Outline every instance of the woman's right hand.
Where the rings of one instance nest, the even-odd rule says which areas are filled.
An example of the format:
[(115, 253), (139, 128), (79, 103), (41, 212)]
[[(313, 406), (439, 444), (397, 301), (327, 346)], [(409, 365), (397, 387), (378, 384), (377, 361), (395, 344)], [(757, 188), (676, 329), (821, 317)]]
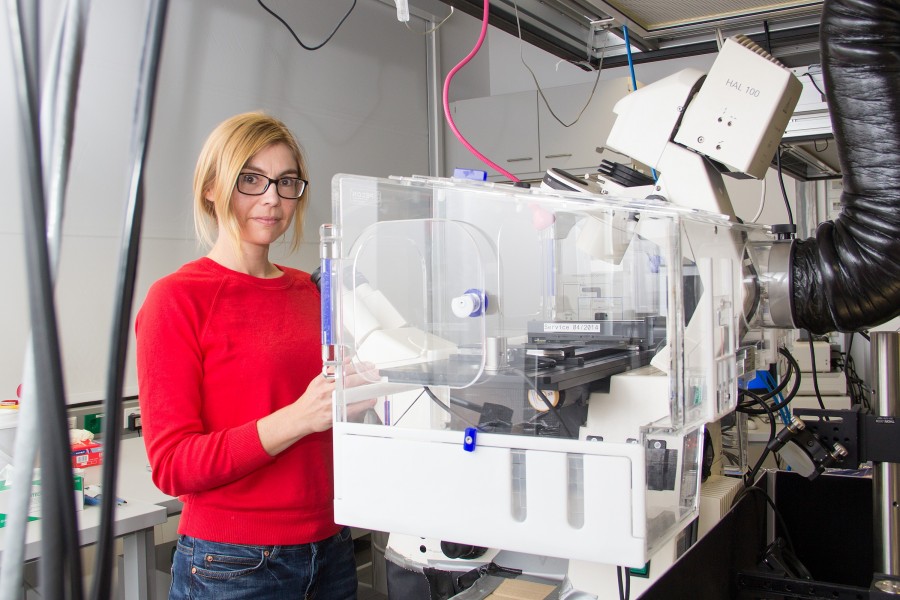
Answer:
[(332, 403), (335, 386), (335, 380), (322, 374), (317, 376), (310, 382), (305, 391), (291, 406), (294, 410), (289, 417), (297, 422), (305, 424), (308, 430), (306, 434), (328, 430), (333, 425), (333, 410)]
[[(332, 402), (335, 383), (334, 378), (321, 374), (312, 379), (303, 394), (293, 403), (257, 421), (257, 430), (263, 447), (270, 455), (275, 456), (303, 437), (312, 433), (326, 431), (333, 426), (333, 411)], [(378, 376), (372, 363), (361, 363), (357, 367), (348, 362), (343, 365), (343, 383), (345, 387), (355, 387), (373, 379)], [(360, 404), (374, 405), (375, 399)]]

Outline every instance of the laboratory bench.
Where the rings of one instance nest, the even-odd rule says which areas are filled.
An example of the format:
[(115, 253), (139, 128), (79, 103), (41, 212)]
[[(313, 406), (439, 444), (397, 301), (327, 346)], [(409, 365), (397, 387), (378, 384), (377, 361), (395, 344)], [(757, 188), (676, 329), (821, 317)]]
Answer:
[[(165, 522), (167, 518), (166, 509), (155, 504), (142, 501), (135, 497), (115, 508), (114, 535), (123, 539), (123, 566), (124, 596), (125, 600), (154, 600), (156, 561), (154, 527)], [(96, 543), (99, 536), (100, 526), (100, 508), (96, 506), (85, 506), (83, 510), (77, 513), (79, 544), (84, 546)], [(27, 562), (39, 559), (41, 554), (41, 521), (32, 521), (26, 525), (24, 558)], [(5, 544), (5, 530), (0, 529), (0, 555)]]

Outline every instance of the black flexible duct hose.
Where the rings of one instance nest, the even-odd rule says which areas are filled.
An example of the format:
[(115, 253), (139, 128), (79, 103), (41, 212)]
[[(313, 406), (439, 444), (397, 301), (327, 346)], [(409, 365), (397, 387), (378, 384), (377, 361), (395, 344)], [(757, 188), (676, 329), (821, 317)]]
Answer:
[(900, 186), (896, 175), (900, 163), (900, 3), (896, 0), (826, 0), (823, 7), (821, 30), (822, 65), (828, 102), (843, 175), (842, 213), (834, 220), (821, 223), (814, 238), (795, 242), (791, 256), (791, 310), (796, 328), (805, 328), (816, 334), (838, 331), (856, 331), (882, 323), (900, 315)]

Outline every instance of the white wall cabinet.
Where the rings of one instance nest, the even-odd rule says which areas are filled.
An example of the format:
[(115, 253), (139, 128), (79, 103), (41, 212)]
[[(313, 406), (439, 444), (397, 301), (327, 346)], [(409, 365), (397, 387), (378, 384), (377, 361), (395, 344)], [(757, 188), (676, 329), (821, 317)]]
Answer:
[[(603, 149), (615, 119), (613, 109), (617, 101), (632, 91), (629, 77), (616, 79), (599, 81), (592, 97), (593, 84), (582, 84), (545, 89), (544, 94), (547, 102), (538, 97), (538, 117), (540, 158), (539, 163), (541, 173), (553, 167), (568, 170), (595, 169), (604, 158), (618, 162), (630, 162), (623, 156)], [(548, 107), (548, 103), (559, 120), (555, 119)], [(568, 128), (561, 123), (571, 124)], [(578, 117), (583, 107), (585, 111)]]
[[(615, 119), (613, 108), (616, 102), (630, 92), (630, 78), (618, 78), (599, 82), (591, 99), (592, 83), (543, 89), (547, 104), (535, 91), (530, 91), (457, 101), (451, 104), (451, 114), (459, 131), (475, 148), (489, 159), (518, 177), (526, 179), (539, 178), (549, 168), (560, 168), (582, 173), (595, 170), (602, 159), (630, 162), (626, 157), (607, 150), (601, 152)], [(446, 174), (451, 175), (455, 167), (486, 170), (491, 180), (506, 179), (496, 171), (489, 168), (466, 149), (449, 129), (446, 134)], [(567, 127), (556, 120), (547, 107), (548, 103), (563, 123), (577, 122)], [(579, 119), (579, 113), (587, 102), (587, 106)]]
[[(464, 100), (451, 103), (450, 109), (453, 120), (463, 137), (488, 159), (515, 175), (537, 172), (539, 168), (537, 93), (533, 91), (522, 92)], [(491, 178), (507, 179), (495, 170), (490, 168), (467, 149), (448, 128), (445, 139), (446, 155), (446, 175), (452, 175), (454, 168), (486, 170)]]

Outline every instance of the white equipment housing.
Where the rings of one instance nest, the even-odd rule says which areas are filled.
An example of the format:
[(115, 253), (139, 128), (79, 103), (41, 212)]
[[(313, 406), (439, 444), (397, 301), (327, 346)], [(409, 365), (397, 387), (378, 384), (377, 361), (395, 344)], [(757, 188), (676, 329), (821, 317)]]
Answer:
[[(749, 40), (729, 38), (709, 75), (689, 69), (635, 91), (615, 105), (618, 118), (606, 145), (660, 171), (656, 181), (621, 173), (573, 186), (570, 174), (547, 174), (554, 190), (434, 178), (377, 178), (338, 174), (333, 181), (333, 223), (322, 227), (323, 360), (337, 371), (334, 418), (336, 522), (391, 533), (400, 547), (417, 539), (440, 540), (568, 560), (568, 576), (576, 588), (609, 589), (617, 565), (641, 570), (654, 555), (664, 571), (692, 544), (690, 525), (698, 516), (704, 426), (734, 411), (743, 363), (735, 360), (740, 329), (768, 315), (767, 286), (779, 284), (765, 260), (775, 245), (766, 228), (737, 223), (720, 173), (728, 170), (762, 178), (799, 95), (799, 80)], [(373, 362), (378, 370), (362, 385), (347, 388), (346, 369)]]
[[(733, 411), (737, 396), (735, 351), (739, 326), (742, 264), (733, 248), (765, 235), (763, 228), (742, 226), (722, 217), (673, 207), (662, 202), (586, 197), (494, 184), (423, 178), (383, 179), (338, 174), (334, 180), (334, 236), (323, 241), (323, 308), (334, 345), (326, 350), (337, 369), (335, 440), (336, 521), (366, 528), (527, 553), (638, 567), (697, 516), (703, 425)], [(363, 386), (344, 387), (344, 362), (362, 359), (377, 365), (380, 374)], [(371, 298), (376, 289), (381, 310), (364, 312), (346, 305), (356, 296)], [(460, 316), (459, 297), (472, 293), (484, 301), (470, 314)], [(668, 349), (664, 371), (648, 365), (663, 343)], [(698, 345), (685, 337), (688, 322), (707, 343)], [(366, 414), (353, 408), (358, 401), (374, 399), (377, 405)], [(373, 330), (372, 315), (390, 315), (382, 330)], [(585, 242), (585, 237), (617, 239), (615, 244)]]

